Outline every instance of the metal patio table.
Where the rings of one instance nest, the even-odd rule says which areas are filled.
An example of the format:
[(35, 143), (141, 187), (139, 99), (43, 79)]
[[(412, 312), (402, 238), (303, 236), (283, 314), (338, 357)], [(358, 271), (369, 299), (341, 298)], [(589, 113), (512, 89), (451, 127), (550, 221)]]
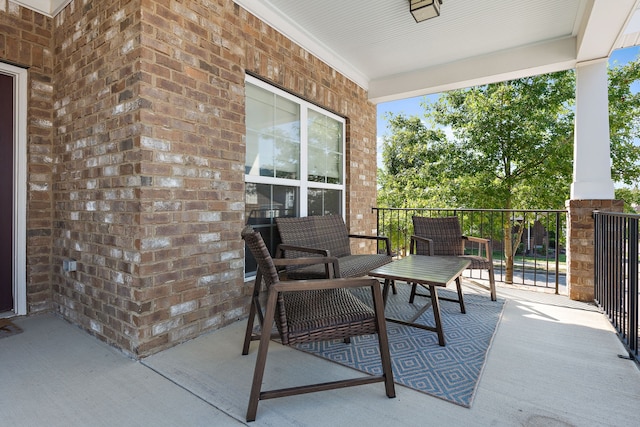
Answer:
[[(408, 321), (386, 317), (387, 321), (427, 330), (437, 332), (439, 345), (445, 347), (445, 340), (441, 320), (439, 300), (437, 287), (445, 287), (455, 281), (459, 282), (461, 273), (469, 266), (470, 261), (462, 258), (446, 256), (410, 255), (375, 269), (369, 272), (370, 276), (384, 279), (383, 297), (386, 304), (390, 285), (394, 281), (404, 281), (408, 283), (417, 283), (429, 288), (430, 297), (434, 315), (435, 327), (414, 322), (430, 307), (428, 303)], [(462, 293), (458, 282), (458, 300), (453, 300), (460, 303), (461, 310), (464, 314), (465, 310)]]

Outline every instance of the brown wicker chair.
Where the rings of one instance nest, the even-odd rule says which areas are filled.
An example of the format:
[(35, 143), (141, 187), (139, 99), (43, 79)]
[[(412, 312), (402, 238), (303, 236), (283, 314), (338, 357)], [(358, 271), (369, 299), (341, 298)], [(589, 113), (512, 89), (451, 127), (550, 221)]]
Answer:
[[(470, 269), (479, 269), (488, 271), (490, 287), (474, 282), (474, 284), (490, 290), (491, 300), (496, 301), (496, 293), (491, 241), (487, 239), (462, 235), (460, 224), (457, 217), (450, 217), (434, 218), (413, 216), (414, 234), (411, 239), (411, 253), (441, 256), (456, 256), (471, 260)], [(466, 241), (477, 243), (479, 247), (478, 255), (464, 255)], [(416, 293), (416, 285), (413, 284), (410, 300), (412, 303)], [(481, 251), (484, 247), (484, 257)]]
[[(387, 396), (391, 398), (395, 395), (380, 283), (374, 278), (335, 278), (316, 280), (280, 281), (276, 265), (286, 265), (291, 262), (326, 262), (327, 258), (295, 259), (272, 259), (260, 234), (248, 226), (242, 232), (242, 237), (258, 264), (258, 269), (243, 353), (247, 355), (252, 333), (253, 317), (257, 315), (262, 318), (262, 328), (246, 419), (250, 421), (255, 421), (259, 400), (380, 382), (384, 382)], [(378, 376), (368, 376), (261, 392), (262, 382), (269, 343), (272, 337), (271, 330), (274, 320), (282, 345), (290, 345), (307, 342), (342, 339), (360, 335), (378, 334), (383, 373)], [(369, 307), (347, 290), (356, 287), (371, 287), (374, 308)], [(267, 301), (263, 318), (258, 302), (262, 281), (264, 281), (267, 291)]]
[[(338, 215), (327, 215), (325, 216), (291, 217), (286, 218), (280, 217), (275, 219), (282, 242), (279, 248), (279, 252), (284, 252), (285, 258), (293, 258), (315, 256), (331, 256), (338, 259), (337, 277), (358, 277), (366, 275), (370, 271), (392, 261), (389, 238), (382, 236), (359, 235), (349, 234), (343, 218)], [(326, 266), (316, 264), (308, 266), (291, 265), (286, 268), (288, 279), (312, 279), (327, 278)], [(385, 253), (365, 254), (352, 254), (350, 247), (350, 238), (356, 238), (374, 240), (385, 243)]]

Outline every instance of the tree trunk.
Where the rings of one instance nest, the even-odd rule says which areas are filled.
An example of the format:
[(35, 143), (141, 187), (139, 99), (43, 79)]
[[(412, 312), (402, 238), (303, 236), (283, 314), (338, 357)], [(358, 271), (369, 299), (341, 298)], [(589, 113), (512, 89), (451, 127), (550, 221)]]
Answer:
[(505, 267), (505, 283), (509, 284), (513, 284), (513, 276), (514, 254), (513, 246), (512, 241), (511, 222), (508, 217), (503, 226), (504, 245)]
[(509, 284), (513, 284), (514, 262), (515, 255), (521, 240), (525, 226), (525, 222), (523, 219), (522, 223), (518, 224), (518, 229), (514, 236), (512, 231), (516, 224), (512, 223), (510, 219), (507, 219), (503, 226), (505, 262), (505, 283)]

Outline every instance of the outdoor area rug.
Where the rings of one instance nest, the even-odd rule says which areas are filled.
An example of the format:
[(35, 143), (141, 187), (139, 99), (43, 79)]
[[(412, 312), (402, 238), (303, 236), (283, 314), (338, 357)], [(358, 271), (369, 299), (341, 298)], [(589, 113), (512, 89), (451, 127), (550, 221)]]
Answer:
[(23, 330), (8, 319), (0, 319), (0, 339), (21, 333)]
[[(488, 294), (465, 293), (464, 298), (467, 314), (461, 314), (458, 303), (440, 300), (441, 314), (446, 344), (443, 348), (439, 346), (436, 333), (387, 321), (389, 342), (394, 378), (396, 383), (465, 407), (470, 407), (480, 378), (488, 351), (502, 313), (504, 300), (491, 301)], [(377, 335), (353, 337), (349, 345), (339, 340), (297, 345), (298, 349), (358, 370), (377, 375), (382, 372)], [(390, 294), (385, 312), (387, 316), (407, 320), (426, 303), (430, 304), (430, 298), (416, 297), (414, 304), (408, 304), (410, 287), (403, 283), (397, 283), (398, 295)], [(430, 307), (416, 322), (434, 326), (433, 312)], [(439, 288), (439, 297), (456, 297), (455, 292)], [(359, 297), (366, 300), (369, 296), (363, 293)]]

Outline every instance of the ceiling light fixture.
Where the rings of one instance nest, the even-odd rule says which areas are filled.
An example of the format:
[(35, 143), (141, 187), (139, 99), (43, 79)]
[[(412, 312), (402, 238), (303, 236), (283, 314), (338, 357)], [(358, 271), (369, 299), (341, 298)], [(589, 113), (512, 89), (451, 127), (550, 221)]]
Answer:
[(440, 5), (442, 4), (442, 0), (410, 0), (410, 10), (416, 22), (418, 23), (440, 15)]

